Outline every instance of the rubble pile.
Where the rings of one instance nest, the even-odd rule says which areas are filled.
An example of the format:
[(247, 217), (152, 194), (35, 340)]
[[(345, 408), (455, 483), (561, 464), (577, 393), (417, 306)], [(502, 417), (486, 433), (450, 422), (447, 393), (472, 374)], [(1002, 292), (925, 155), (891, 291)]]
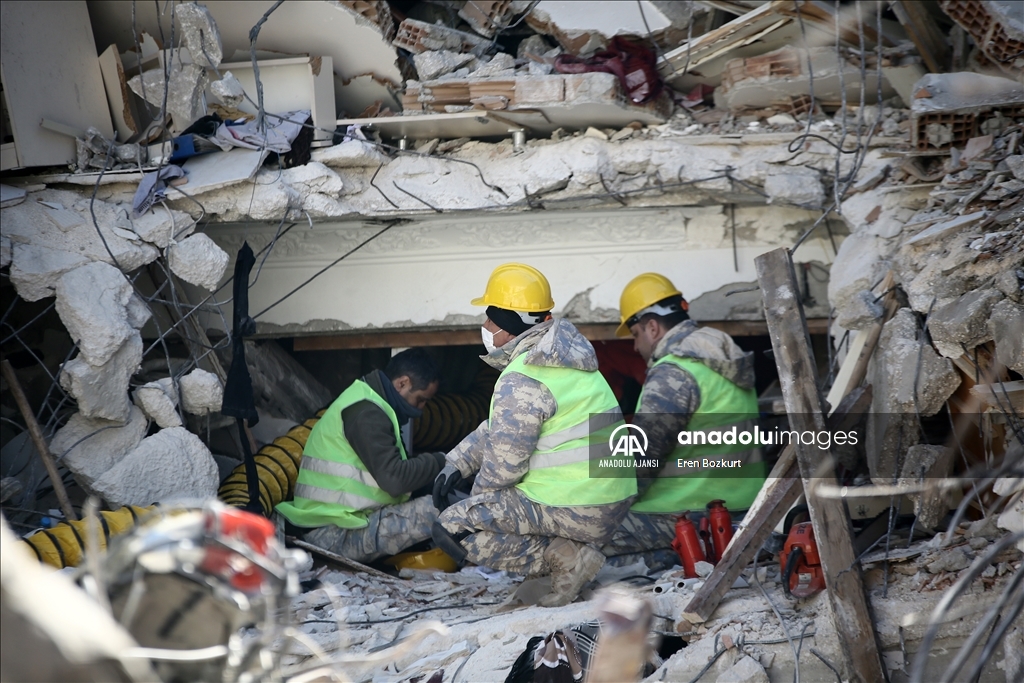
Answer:
[[(1012, 469), (1024, 406), (1024, 20), (1005, 0), (863, 3), (769, 1), (593, 3), (495, 2), (357, 2), (196, 4), (72, 3), (75, 21), (52, 22), (29, 3), (5, 4), (2, 221), (3, 349), (33, 405), (15, 412), (3, 384), (3, 505), (14, 525), (44, 536), (60, 517), (39, 459), (66, 469), (77, 508), (94, 496), (108, 509), (214, 498), (245, 455), (264, 447), (282, 454), (273, 502), (290, 497), (303, 444), (291, 435), (336, 396), (292, 355), (289, 341), (245, 341), (263, 312), (247, 311), (249, 286), (277, 305), (364, 244), (363, 227), (421, 222), (365, 250), (354, 279), (385, 281), (381, 263), (405, 263), (448, 248), (427, 233), (441, 225), (467, 244), (536, 253), (547, 226), (521, 221), (496, 238), (492, 215), (583, 210), (601, 214), (598, 229), (642, 221), (622, 209), (684, 210), (679, 232), (643, 225), (664, 244), (677, 238), (731, 254), (738, 280), (742, 249), (797, 248), (810, 236), (830, 243), (826, 304), (811, 297), (807, 262), (799, 318), (808, 339), (807, 310), (829, 320), (831, 409), (860, 385), (871, 385), (864, 446), (842, 454), (839, 476), (871, 617), (852, 625), (836, 606), (834, 586), (808, 599), (793, 598), (780, 569), (780, 538), (745, 542), (749, 559), (721, 586), (727, 562), (701, 563), (698, 580), (678, 568), (605, 567), (576, 604), (553, 610), (533, 605), (531, 580), (475, 566), (451, 572), (402, 569), (396, 577), (356, 563), (357, 572), (309, 563), (299, 577), (313, 589), (271, 596), (296, 625), (283, 635), (250, 628), (240, 637), (281, 655), (283, 669), (299, 673), (331, 661), (354, 683), (501, 681), (535, 638), (594, 619), (597, 590), (624, 584), (655, 613), (643, 680), (758, 682), (855, 676), (846, 640), (874, 629), (883, 663), (893, 680), (921, 680), (917, 652), (950, 666), (1010, 601), (1024, 566), (1024, 480)], [(342, 330), (354, 336), (331, 350), (372, 349), (361, 333), (435, 334), (479, 320), (450, 312), (443, 328), (423, 330), (412, 320), (361, 327), (311, 314), (297, 334)], [(555, 315), (587, 310), (599, 324), (618, 319), (614, 310), (590, 302), (591, 289), (621, 277), (623, 238), (586, 253), (602, 274)], [(767, 287), (716, 286), (701, 294), (729, 301), (729, 323), (768, 323)], [(1000, 630), (987, 680), (1024, 678), (1024, 626)], [(222, 414), (229, 366), (252, 391), (260, 425)], [(300, 263), (308, 275), (270, 282), (278, 258)], [(59, 44), (27, 61), (25, 43), (35, 31)], [(259, 333), (284, 338), (290, 326), (260, 319)], [(713, 586), (718, 600), (703, 616), (693, 609)], [(229, 575), (213, 552), (199, 568)], [(23, 36), (13, 34), (7, 12), (22, 12)], [(300, 552), (279, 557), (289, 580)], [(255, 530), (273, 537), (273, 524), (254, 515)], [(228, 266), (238, 260), (237, 281), (228, 296)], [(315, 242), (326, 232), (338, 238), (328, 249)], [(259, 222), (277, 230), (249, 238)], [(940, 614), (956, 598), (958, 619)]]

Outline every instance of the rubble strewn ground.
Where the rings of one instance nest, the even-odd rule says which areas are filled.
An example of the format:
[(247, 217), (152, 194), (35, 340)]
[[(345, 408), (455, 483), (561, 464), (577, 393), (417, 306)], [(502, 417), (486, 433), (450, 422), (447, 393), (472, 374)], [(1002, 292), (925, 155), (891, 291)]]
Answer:
[[(854, 528), (868, 548), (856, 548), (879, 647), (891, 681), (928, 680), (956, 664), (965, 642), (975, 647), (961, 677), (990, 642), (981, 681), (1024, 680), (1024, 625), (999, 626), (1023, 599), (1024, 478), (1010, 467), (1024, 430), (1024, 19), (1006, 0), (827, 3), (777, 1), (591, 3), (527, 2), (358, 2), (317, 3), (76, 3), (62, 20), (24, 2), (5, 9), (5, 46), (36, 33), (56, 38), (31, 59), (7, 46), (4, 59), (0, 346), (36, 414), (20, 411), (7, 379), (0, 389), (4, 518), (20, 533), (46, 536), (61, 520), (58, 487), (40, 464), (47, 448), (82, 515), (91, 496), (107, 509), (215, 498), (224, 479), (244, 475), (243, 454), (263, 446), (300, 457), (302, 444), (287, 434), (333, 400), (335, 376), (355, 377), (419, 336), (473, 333), (481, 318), (456, 302), (416, 319), (396, 302), (434, 305), (480, 255), (511, 260), (553, 255), (574, 289), (557, 298), (556, 314), (594, 330), (619, 318), (604, 289), (619, 291), (647, 247), (679, 256), (678, 272), (734, 267), (688, 295), (695, 320), (720, 314), (725, 324), (765, 322), (764, 304), (744, 255), (821, 242), (801, 265), (803, 314), (819, 319), (820, 388), (836, 399), (865, 345), (871, 400), (863, 446), (836, 454)], [(354, 683), (502, 681), (532, 638), (596, 618), (600, 587), (621, 582), (654, 609), (647, 681), (757, 682), (855, 680), (827, 593), (795, 601), (782, 589), (777, 548), (743, 573), (707, 621), (690, 622), (683, 613), (714, 568), (703, 562), (700, 580), (683, 578), (680, 569), (606, 567), (581, 601), (556, 610), (522, 604), (522, 578), (471, 566), (452, 573), (403, 569), (397, 579), (311, 560), (298, 578), (311, 583), (285, 606), (300, 635), (264, 644), (293, 673), (331, 660)], [(224, 408), (228, 368), (244, 349), (258, 425)], [(407, 224), (359, 254), (350, 276), (298, 303), (288, 298), (386, 231)], [(276, 479), (258, 486), (260, 497), (280, 499), (295, 487), (284, 467), (263, 465)], [(256, 251), (247, 284), (236, 288), (231, 268), (244, 241)], [(786, 409), (774, 386), (761, 399), (778, 415)], [(303, 334), (318, 360), (297, 360)], [(586, 230), (587, 252), (563, 233)], [(267, 634), (250, 628), (242, 637), (256, 643)], [(5, 559), (4, 596), (15, 581)], [(243, 340), (254, 332), (281, 339)], [(76, 529), (68, 542), (88, 546)]]

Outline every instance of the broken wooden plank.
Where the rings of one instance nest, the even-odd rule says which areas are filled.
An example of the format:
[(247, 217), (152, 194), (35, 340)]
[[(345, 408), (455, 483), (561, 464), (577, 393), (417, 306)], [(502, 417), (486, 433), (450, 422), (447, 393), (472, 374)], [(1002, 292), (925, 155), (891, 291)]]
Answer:
[(970, 388), (971, 397), (977, 398), (984, 408), (992, 408), (1008, 414), (1012, 412), (1019, 414), (1024, 411), (1024, 381), (1019, 380), (989, 384), (979, 384)]
[(742, 571), (750, 564), (773, 530), (802, 493), (795, 456), (795, 448), (790, 444), (783, 452), (726, 550), (715, 568), (682, 612), (682, 618), (693, 624), (699, 624), (708, 620)]
[(50, 479), (54, 491), (65, 517), (69, 521), (74, 521), (78, 519), (70, 502), (55, 462), (39, 425), (13, 368), (8, 360), (4, 359), (0, 364), (3, 377), (12, 393), (26, 423), (32, 441)]
[(928, 10), (929, 3), (916, 2), (908, 2), (904, 0), (894, 0), (889, 4), (899, 21), (917, 48), (929, 70), (934, 73), (941, 73), (947, 71), (950, 64), (950, 45)]
[[(684, 610), (682, 615), (689, 623), (698, 624), (708, 620), (744, 568), (750, 564), (771, 533), (802, 493), (794, 445), (790, 444), (785, 448), (718, 564)], [(872, 393), (870, 387), (853, 389), (837, 407), (829, 420), (830, 429), (849, 429), (871, 405)]]
[[(815, 492), (819, 485), (837, 485), (833, 467), (822, 467), (823, 456), (829, 456), (812, 443), (806, 445), (802, 440), (795, 444), (796, 455), (821, 559), (836, 630), (845, 636), (841, 639), (848, 672), (855, 680), (865, 683), (884, 680), (886, 676), (865, 594), (863, 579), (854, 552), (850, 520), (843, 501), (819, 497)], [(822, 397), (818, 389), (816, 369), (805, 324), (799, 289), (789, 250), (780, 248), (757, 257), (755, 263), (775, 358), (792, 431), (817, 433), (827, 430)]]
[(329, 560), (360, 572), (366, 573), (377, 578), (390, 582), (397, 582), (402, 583), (404, 581), (354, 560), (350, 559), (296, 538), (288, 537), (287, 540), (290, 545), (307, 551), (325, 558)]

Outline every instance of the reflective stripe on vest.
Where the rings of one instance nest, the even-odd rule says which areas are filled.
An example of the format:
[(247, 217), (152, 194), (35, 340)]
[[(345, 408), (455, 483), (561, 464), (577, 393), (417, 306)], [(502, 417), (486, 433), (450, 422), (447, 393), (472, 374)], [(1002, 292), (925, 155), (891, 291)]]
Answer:
[(396, 446), (403, 461), (406, 456), (396, 416), (391, 406), (364, 381), (356, 379), (331, 405), (313, 428), (306, 443), (295, 488), (295, 500), (279, 504), (276, 509), (293, 524), (304, 527), (315, 527), (330, 524), (345, 528), (361, 528), (366, 526), (368, 511), (408, 500), (408, 495), (393, 497), (380, 488), (344, 435), (344, 426), (341, 414), (344, 409), (360, 401), (370, 401), (379, 407), (388, 415), (394, 430)]
[[(728, 508), (739, 510), (749, 507), (760, 490), (766, 475), (760, 449), (741, 444), (707, 443), (707, 436), (715, 432), (753, 430), (758, 409), (756, 392), (752, 389), (742, 389), (698, 360), (669, 355), (658, 360), (655, 365), (669, 363), (689, 372), (697, 383), (700, 393), (700, 404), (687, 425), (692, 440), (697, 441), (704, 435), (704, 442), (697, 445), (678, 446), (668, 455), (656, 481), (631, 508), (632, 512), (662, 514), (704, 509), (711, 500), (724, 499)], [(740, 460), (743, 466), (737, 470), (722, 470), (699, 467), (678, 467), (679, 460), (701, 461), (705, 459)]]
[[(569, 368), (526, 365), (524, 355), (520, 355), (501, 373), (520, 373), (541, 383), (550, 391), (556, 402), (556, 413), (542, 424), (539, 438), (529, 462), (531, 468), (516, 486), (532, 501), (551, 506), (577, 506), (600, 505), (622, 501), (636, 493), (635, 479), (631, 477), (615, 478), (590, 478), (590, 460), (609, 456), (608, 437), (614, 427), (623, 424), (621, 412), (614, 395), (601, 374)], [(490, 411), (493, 416), (493, 397)]]

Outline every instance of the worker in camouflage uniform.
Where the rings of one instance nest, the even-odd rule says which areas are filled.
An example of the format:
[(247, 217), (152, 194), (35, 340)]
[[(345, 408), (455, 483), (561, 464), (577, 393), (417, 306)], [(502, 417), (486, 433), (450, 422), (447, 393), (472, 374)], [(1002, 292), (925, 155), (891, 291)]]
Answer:
[(431, 528), (438, 515), (428, 495), (410, 500), (410, 492), (429, 486), (444, 465), (444, 453), (425, 453), (409, 458), (402, 439), (401, 426), (422, 414), (422, 406), (438, 391), (438, 369), (423, 349), (409, 349), (394, 356), (383, 372), (376, 370), (355, 381), (335, 400), (313, 428), (306, 443), (295, 488), (294, 500), (281, 503), (276, 509), (307, 542), (357, 561), (367, 562), (395, 554), (431, 537)]
[[(570, 603), (603, 566), (605, 559), (598, 548), (622, 520), (636, 491), (634, 478), (591, 479), (588, 462), (606, 447), (607, 435), (597, 437), (598, 447), (591, 453), (591, 430), (610, 432), (623, 418), (614, 395), (599, 371), (593, 347), (568, 320), (551, 318), (553, 304), (547, 279), (537, 270), (524, 264), (504, 264), (493, 271), (484, 295), (471, 303), (487, 307), (482, 336), (488, 354), (482, 359), (501, 372), (492, 394), (490, 417), (446, 456), (446, 464), (434, 484), (435, 506), (444, 510), (435, 526), (434, 541), (456, 559), (527, 575), (551, 575), (551, 592), (540, 600), (541, 605), (556, 606)], [(476, 474), (470, 497), (450, 505), (449, 495), (456, 482)]]
[[(675, 521), (680, 513), (704, 510), (710, 501), (720, 499), (733, 511), (747, 510), (759, 491), (767, 474), (759, 449), (748, 444), (680, 445), (680, 432), (752, 430), (759, 409), (754, 384), (753, 354), (741, 350), (729, 335), (709, 327), (700, 327), (687, 315), (688, 305), (677, 288), (663, 275), (645, 272), (628, 283), (621, 296), (619, 336), (633, 335), (635, 348), (649, 365), (633, 424), (643, 429), (648, 441), (645, 459), (656, 461), (656, 466), (636, 469), (639, 495), (617, 531), (601, 549), (608, 557), (670, 548), (675, 535)], [(721, 458), (742, 461), (742, 467), (728, 469), (680, 468), (678, 462)]]

